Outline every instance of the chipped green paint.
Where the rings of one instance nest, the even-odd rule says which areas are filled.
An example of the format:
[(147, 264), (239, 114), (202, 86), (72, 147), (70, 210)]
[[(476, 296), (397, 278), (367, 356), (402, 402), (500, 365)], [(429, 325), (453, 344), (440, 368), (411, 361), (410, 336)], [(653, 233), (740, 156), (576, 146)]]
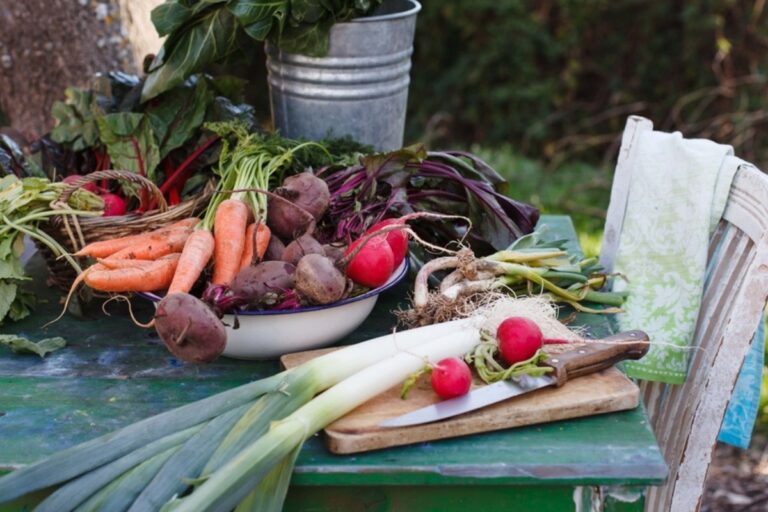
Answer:
[[(432, 511), (473, 510), (470, 504), (483, 502), (483, 510), (574, 510), (573, 485), (645, 485), (662, 483), (667, 470), (642, 409), (624, 412), (464, 437), (350, 456), (330, 455), (317, 436), (306, 443), (297, 462), (285, 510), (407, 510)], [(35, 356), (15, 356), (8, 352), (0, 352), (0, 473), (35, 461), (55, 451), (115, 429), (139, 419), (270, 374), (278, 370), (276, 361), (251, 362), (222, 359), (207, 366), (187, 366), (173, 359), (149, 331), (136, 328), (119, 308), (108, 319), (96, 308), (90, 321), (67, 316), (44, 332), (38, 327), (59, 313), (57, 295), (43, 285), (41, 261), (34, 261), (32, 273), (38, 277), (35, 293), (46, 300), (29, 319), (3, 328), (4, 332), (25, 334), (33, 339), (62, 334), (70, 344), (42, 360)], [(405, 284), (383, 295), (371, 317), (344, 343), (351, 343), (389, 331), (394, 322), (390, 313), (408, 292)], [(598, 338), (611, 330), (605, 318), (583, 315), (576, 319)], [(568, 217), (547, 217), (543, 220), (557, 233), (576, 239)], [(148, 305), (137, 303), (136, 314), (142, 319), (152, 315)], [(21, 502), (0, 508), (2, 512), (25, 509)], [(640, 502), (622, 505), (621, 510), (641, 510)]]

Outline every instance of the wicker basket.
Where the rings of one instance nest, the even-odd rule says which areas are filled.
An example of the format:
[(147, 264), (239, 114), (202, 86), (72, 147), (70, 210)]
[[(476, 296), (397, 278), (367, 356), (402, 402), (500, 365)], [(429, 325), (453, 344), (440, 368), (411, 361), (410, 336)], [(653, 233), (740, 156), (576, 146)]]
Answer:
[[(209, 185), (195, 197), (172, 207), (168, 206), (159, 188), (149, 180), (133, 172), (117, 170), (106, 170), (91, 173), (69, 184), (62, 192), (57, 201), (52, 204), (53, 208), (63, 210), (70, 209), (66, 202), (74, 191), (90, 182), (105, 180), (120, 180), (130, 182), (147, 189), (158, 205), (158, 209), (141, 214), (103, 217), (85, 217), (73, 215), (58, 215), (40, 226), (43, 231), (53, 238), (69, 252), (74, 253), (88, 243), (101, 240), (136, 234), (160, 228), (185, 218), (197, 215), (204, 210), (213, 191), (213, 187)], [(48, 283), (64, 290), (68, 290), (77, 275), (75, 270), (63, 258), (56, 258), (45, 245), (38, 243), (38, 248), (45, 258), (49, 271)]]

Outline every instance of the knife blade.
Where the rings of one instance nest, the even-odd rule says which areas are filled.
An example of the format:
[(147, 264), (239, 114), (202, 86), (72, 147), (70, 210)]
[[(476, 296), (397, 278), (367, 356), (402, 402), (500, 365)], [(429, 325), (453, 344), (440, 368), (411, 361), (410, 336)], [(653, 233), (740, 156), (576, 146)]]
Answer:
[(618, 362), (628, 359), (639, 359), (647, 353), (649, 346), (647, 333), (637, 330), (623, 332), (600, 340), (590, 342), (575, 349), (552, 356), (542, 364), (553, 369), (550, 374), (538, 377), (522, 376), (515, 379), (496, 382), (471, 391), (465, 395), (447, 400), (380, 422), (379, 427), (402, 427), (434, 422), (468, 412), (549, 386), (561, 386), (568, 380), (609, 368)]

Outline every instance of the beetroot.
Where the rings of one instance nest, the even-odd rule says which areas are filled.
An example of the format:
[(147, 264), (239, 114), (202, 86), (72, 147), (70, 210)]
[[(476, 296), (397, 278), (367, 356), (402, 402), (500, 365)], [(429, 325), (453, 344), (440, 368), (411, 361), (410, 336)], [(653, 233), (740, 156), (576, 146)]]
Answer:
[(173, 355), (184, 361), (194, 363), (203, 363), (212, 361), (219, 357), (225, 348), (227, 335), (222, 323), (205, 303), (190, 294), (184, 293), (172, 293), (161, 300), (157, 307), (155, 315), (155, 328), (168, 349)]
[(323, 246), (314, 238), (310, 235), (304, 234), (286, 246), (282, 254), (280, 259), (291, 264), (296, 265), (305, 254), (324, 254)]
[[(408, 252), (408, 236), (405, 230), (394, 230), (383, 234), (392, 251), (394, 259), (393, 264), (395, 269), (399, 267)], [(373, 233), (385, 227), (396, 224), (401, 224), (402, 220), (398, 218), (386, 219), (377, 223), (367, 230), (365, 234)]]
[(293, 239), (297, 233), (305, 233), (314, 229), (312, 225), (314, 221), (319, 220), (328, 208), (330, 200), (330, 195), (328, 187), (324, 180), (320, 179), (308, 172), (304, 172), (287, 178), (283, 182), (282, 186), (276, 189), (274, 193), (288, 201), (271, 198), (268, 203), (268, 224), (272, 232), (285, 239)]
[(447, 399), (465, 395), (470, 389), (472, 381), (471, 371), (467, 364), (461, 359), (457, 357), (452, 357), (441, 360), (432, 368), (431, 379), (431, 385), (436, 394), (443, 399)]
[(127, 205), (124, 199), (117, 195), (112, 193), (105, 193), (100, 196), (104, 202), (104, 211), (103, 216), (117, 216), (124, 215), (127, 210)]
[(263, 257), (264, 261), (278, 260), (282, 260), (282, 255), (285, 248), (285, 244), (281, 241), (279, 237), (272, 235), (270, 238), (268, 246)]
[(297, 292), (314, 304), (330, 304), (343, 298), (346, 287), (346, 279), (330, 259), (320, 254), (308, 254), (301, 258), (296, 268), (295, 277), (295, 288)]
[(512, 364), (530, 359), (543, 346), (543, 337), (541, 331), (536, 323), (529, 319), (524, 317), (510, 317), (501, 322), (497, 329), (496, 336), (498, 343), (501, 356), (508, 364)]
[(357, 240), (350, 245), (346, 252), (349, 256), (362, 242), (366, 242), (349, 263), (346, 269), (347, 276), (356, 283), (371, 288), (376, 288), (384, 284), (390, 277), (394, 269), (394, 257), (392, 251), (385, 237), (381, 235)]
[(293, 288), (295, 265), (281, 261), (266, 261), (253, 266), (246, 267), (237, 274), (231, 286), (232, 291), (235, 296), (252, 305), (258, 305), (266, 303), (275, 303), (279, 301), (284, 291)]

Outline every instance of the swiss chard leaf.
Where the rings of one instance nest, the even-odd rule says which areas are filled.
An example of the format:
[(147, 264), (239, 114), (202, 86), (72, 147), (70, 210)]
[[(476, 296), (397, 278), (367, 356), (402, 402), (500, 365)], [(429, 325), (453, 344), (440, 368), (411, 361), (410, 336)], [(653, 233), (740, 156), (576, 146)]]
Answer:
[(237, 29), (237, 21), (230, 11), (220, 6), (203, 12), (189, 20), (181, 27), (169, 34), (163, 46), (155, 58), (142, 90), (141, 101), (146, 101), (182, 83), (192, 74), (200, 70), (206, 65), (223, 59), (236, 49)]
[(150, 16), (159, 36), (162, 37), (180, 28), (194, 15), (194, 11), (190, 7), (179, 1), (167, 1), (152, 9)]
[(145, 111), (159, 147), (159, 155), (160, 161), (173, 150), (182, 146), (193, 136), (204, 121), (207, 109), (213, 100), (213, 93), (210, 89), (205, 79), (193, 79), (189, 87), (179, 88), (166, 93), (156, 102), (150, 103)]
[(291, 23), (297, 26), (300, 24), (315, 24), (325, 16), (331, 15), (332, 20), (334, 11), (328, 12), (327, 8), (321, 1), (315, 0), (291, 0)]
[(116, 113), (106, 115), (98, 118), (98, 123), (100, 139), (106, 146), (114, 168), (127, 170), (139, 173), (143, 172), (150, 179), (154, 179), (154, 172), (160, 160), (159, 151), (157, 144), (154, 139), (150, 123), (145, 115), (140, 113)]
[(266, 38), (272, 29), (275, 22), (282, 28), (289, 6), (289, 0), (232, 0), (227, 4), (227, 8), (238, 20), (241, 26), (250, 37), (257, 40), (262, 41)]
[(286, 52), (303, 54), (313, 57), (320, 57), (325, 56), (328, 52), (329, 39), (328, 36), (330, 30), (335, 21), (333, 18), (327, 18), (311, 24), (286, 25), (278, 37), (277, 42), (278, 46)]
[(167, 34), (166, 41), (153, 62), (142, 92), (142, 101), (146, 101), (181, 83), (190, 75), (202, 69), (207, 65), (222, 60), (235, 51), (240, 33), (259, 41), (268, 39), (283, 50), (313, 56), (323, 56), (327, 54), (329, 32), (333, 24), (370, 13), (383, 0), (198, 0), (172, 0), (152, 10), (152, 20), (160, 35)]
[(56, 101), (52, 108), (52, 115), (56, 124), (51, 133), (52, 140), (58, 143), (67, 143), (75, 152), (94, 146), (98, 141), (99, 132), (96, 120), (99, 116), (103, 115), (104, 111), (99, 105), (94, 94), (89, 91), (70, 87), (65, 90), (66, 102)]

